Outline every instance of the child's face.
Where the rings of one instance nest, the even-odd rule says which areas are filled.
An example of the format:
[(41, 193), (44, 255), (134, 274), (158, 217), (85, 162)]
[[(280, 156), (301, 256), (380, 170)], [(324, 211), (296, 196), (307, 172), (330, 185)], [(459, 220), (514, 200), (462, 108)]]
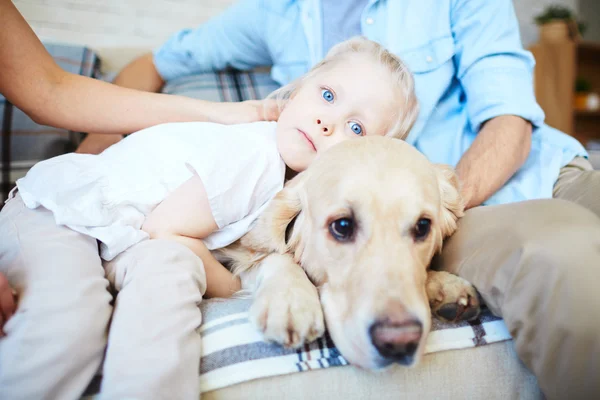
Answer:
[(396, 103), (390, 80), (390, 73), (382, 66), (353, 54), (327, 67), (303, 83), (286, 105), (278, 120), (277, 131), (277, 145), (284, 162), (292, 169), (298, 172), (305, 170), (319, 153), (342, 141), (368, 135), (384, 135), (394, 120)]

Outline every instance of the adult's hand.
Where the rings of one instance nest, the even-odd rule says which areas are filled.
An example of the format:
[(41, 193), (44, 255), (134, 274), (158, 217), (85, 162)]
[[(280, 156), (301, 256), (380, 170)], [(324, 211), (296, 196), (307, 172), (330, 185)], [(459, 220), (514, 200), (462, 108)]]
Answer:
[(223, 124), (236, 124), (263, 121), (275, 121), (279, 118), (280, 111), (275, 100), (268, 99), (266, 100), (250, 100), (242, 102), (237, 102), (215, 103), (215, 107), (214, 114), (210, 115), (210, 121)]

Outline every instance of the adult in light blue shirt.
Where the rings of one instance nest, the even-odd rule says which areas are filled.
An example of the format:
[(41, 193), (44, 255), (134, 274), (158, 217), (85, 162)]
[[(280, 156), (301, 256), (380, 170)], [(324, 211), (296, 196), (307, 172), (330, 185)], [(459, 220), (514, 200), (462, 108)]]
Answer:
[[(272, 79), (283, 85), (304, 73), (323, 57), (332, 44), (331, 37), (344, 41), (347, 31), (364, 35), (381, 43), (401, 57), (415, 75), (417, 96), (421, 107), (420, 115), (407, 140), (433, 161), (457, 166), (463, 155), (472, 144), (486, 121), (501, 115), (519, 116), (533, 125), (533, 135), (510, 132), (523, 127), (510, 125), (497, 127), (491, 135), (504, 136), (488, 140), (494, 147), (513, 146), (515, 152), (507, 169), (495, 164), (504, 162), (492, 154), (485, 155), (485, 167), (481, 166), (490, 187), (482, 188), (469, 181), (482, 179), (476, 172), (467, 172), (464, 164), (458, 167), (472, 198), (468, 205), (509, 203), (522, 200), (552, 197), (552, 191), (560, 169), (577, 156), (586, 156), (585, 148), (574, 139), (544, 124), (544, 113), (535, 101), (532, 78), (533, 59), (530, 53), (522, 49), (517, 22), (511, 2), (507, 0), (483, 1), (354, 1), (354, 7), (339, 6), (345, 2), (291, 1), (243, 0), (199, 28), (179, 32), (154, 53), (154, 64), (165, 80), (202, 71), (232, 67), (244, 69), (272, 64)], [(337, 16), (354, 13), (357, 17), (355, 30), (344, 26)]]
[[(179, 31), (150, 57), (150, 72), (160, 79), (149, 87), (158, 88), (161, 82), (186, 75), (229, 67), (245, 69), (272, 65), (272, 78), (282, 85), (292, 81), (321, 59), (331, 45), (358, 33), (383, 44), (407, 63), (414, 75), (421, 113), (407, 140), (434, 161), (456, 166), (469, 210), (459, 222), (459, 229), (446, 243), (436, 265), (473, 282), (492, 311), (503, 317), (514, 339), (518, 355), (535, 374), (547, 398), (591, 397), (600, 392), (597, 358), (600, 353), (600, 325), (594, 316), (600, 313), (600, 300), (596, 286), (600, 279), (600, 173), (591, 170), (584, 148), (574, 139), (545, 125), (543, 112), (535, 101), (532, 78), (533, 58), (522, 46), (511, 0), (243, 0), (196, 29)], [(122, 82), (132, 69), (125, 69), (116, 82)]]

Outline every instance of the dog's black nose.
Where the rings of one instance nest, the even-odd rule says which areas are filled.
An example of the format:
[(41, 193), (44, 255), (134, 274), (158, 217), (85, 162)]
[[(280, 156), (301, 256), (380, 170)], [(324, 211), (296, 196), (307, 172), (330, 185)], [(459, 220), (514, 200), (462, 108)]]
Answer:
[(376, 321), (370, 328), (369, 331), (372, 343), (382, 357), (392, 362), (396, 362), (405, 365), (409, 365), (413, 363), (414, 356), (421, 338), (423, 329), (421, 322), (414, 319), (399, 322), (387, 320)]

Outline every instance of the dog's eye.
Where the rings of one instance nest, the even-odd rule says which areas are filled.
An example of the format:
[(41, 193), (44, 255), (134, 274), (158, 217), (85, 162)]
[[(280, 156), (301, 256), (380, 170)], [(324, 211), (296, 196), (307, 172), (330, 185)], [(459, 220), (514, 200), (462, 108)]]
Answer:
[(427, 238), (431, 228), (431, 220), (427, 218), (422, 218), (418, 220), (413, 229), (413, 235), (415, 240), (417, 240), (421, 241)]
[(354, 223), (352, 219), (348, 218), (341, 218), (334, 221), (329, 225), (329, 231), (335, 240), (343, 242), (352, 239), (354, 231)]

